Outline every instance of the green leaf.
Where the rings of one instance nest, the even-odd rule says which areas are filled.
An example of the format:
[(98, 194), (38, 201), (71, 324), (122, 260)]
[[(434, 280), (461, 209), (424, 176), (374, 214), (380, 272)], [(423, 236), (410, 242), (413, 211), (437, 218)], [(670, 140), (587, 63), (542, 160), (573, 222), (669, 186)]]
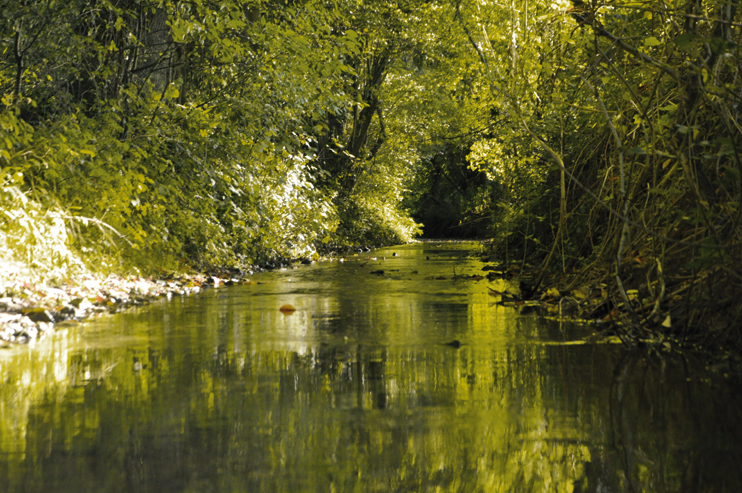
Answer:
[(675, 44), (681, 51), (689, 51), (695, 47), (695, 42), (701, 37), (695, 34), (683, 34), (674, 39)]
[(651, 193), (661, 195), (668, 195), (668, 193), (666, 190), (658, 188), (653, 187), (648, 189), (648, 193)]
[(171, 85), (166, 91), (165, 93), (165, 97), (167, 98), (174, 99), (179, 97), (179, 91), (176, 87)]
[(717, 55), (721, 55), (732, 51), (734, 47), (733, 43), (728, 43), (724, 38), (718, 37), (708, 39), (708, 44), (713, 53)]
[(650, 47), (658, 46), (662, 44), (662, 42), (655, 37), (647, 37), (649, 38), (645, 38), (644, 42), (645, 46)]
[(737, 168), (730, 166), (724, 166), (725, 173), (729, 175), (734, 179), (738, 181), (740, 180), (740, 172)]

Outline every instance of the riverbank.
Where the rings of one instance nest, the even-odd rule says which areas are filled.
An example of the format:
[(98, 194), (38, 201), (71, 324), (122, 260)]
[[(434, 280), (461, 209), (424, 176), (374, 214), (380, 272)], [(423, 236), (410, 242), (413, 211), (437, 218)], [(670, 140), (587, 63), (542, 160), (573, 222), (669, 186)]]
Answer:
[[(5, 262), (0, 269), (0, 348), (34, 343), (44, 338), (57, 326), (74, 325), (90, 317), (105, 313), (116, 313), (135, 306), (146, 305), (162, 297), (186, 296), (198, 293), (204, 290), (239, 284), (251, 284), (249, 277), (256, 272), (297, 266), (301, 264), (311, 264), (314, 260), (276, 258), (261, 265), (242, 268), (215, 269), (204, 272), (162, 272), (162, 276), (146, 276), (100, 275), (88, 270), (64, 280), (46, 282), (33, 275), (21, 265), (13, 262)], [(337, 251), (327, 250), (319, 260), (330, 260), (337, 255), (351, 256), (357, 252), (371, 252), (371, 246), (347, 246)]]
[(6, 275), (0, 278), (0, 347), (33, 343), (44, 338), (58, 325), (74, 325), (89, 317), (104, 313), (115, 313), (134, 306), (145, 305), (161, 297), (185, 296), (226, 285), (251, 282), (244, 276), (249, 272), (227, 271), (220, 274), (197, 274), (171, 273), (160, 278), (146, 277), (101, 276), (90, 273), (52, 284), (41, 282), (19, 275)]
[[(739, 305), (730, 306), (726, 299), (712, 299), (692, 293), (694, 287), (708, 288), (713, 278), (708, 271), (695, 278), (676, 268), (673, 276), (663, 275), (659, 262), (655, 263), (637, 256), (619, 284), (608, 266), (592, 265), (570, 273), (546, 272), (530, 267), (522, 269), (518, 263), (498, 264), (493, 256), (485, 254), (481, 260), (495, 263), (485, 275), (489, 279), (506, 278), (519, 288), (501, 298), (497, 303), (515, 307), (522, 314), (533, 313), (546, 318), (588, 324), (597, 330), (591, 339), (596, 341), (617, 337), (629, 351), (645, 346), (659, 350), (702, 353), (717, 362), (728, 361), (732, 372), (742, 373), (742, 342), (736, 329), (735, 314)], [(720, 282), (716, 281), (712, 291), (721, 292)], [(714, 311), (710, 308), (717, 305), (730, 308)], [(490, 292), (493, 296), (502, 294)]]

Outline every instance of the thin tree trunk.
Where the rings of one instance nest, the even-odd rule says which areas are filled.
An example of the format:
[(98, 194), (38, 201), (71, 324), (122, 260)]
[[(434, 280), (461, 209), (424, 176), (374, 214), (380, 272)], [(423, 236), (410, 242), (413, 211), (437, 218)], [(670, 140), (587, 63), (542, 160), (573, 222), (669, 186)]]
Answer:
[(21, 34), (20, 30), (16, 32), (14, 39), (14, 52), (16, 64), (16, 74), (14, 88), (14, 97), (17, 102), (20, 97), (22, 81), (22, 75), (24, 70), (23, 61), (23, 54), (20, 48), (21, 40)]

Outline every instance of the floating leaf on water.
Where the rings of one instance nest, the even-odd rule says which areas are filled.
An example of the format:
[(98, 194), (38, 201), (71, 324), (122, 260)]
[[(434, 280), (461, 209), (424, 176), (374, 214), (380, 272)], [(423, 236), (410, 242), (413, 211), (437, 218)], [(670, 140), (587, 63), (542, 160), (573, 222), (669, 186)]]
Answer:
[(292, 305), (287, 304), (280, 307), (279, 310), (283, 313), (287, 315), (293, 314), (296, 310)]

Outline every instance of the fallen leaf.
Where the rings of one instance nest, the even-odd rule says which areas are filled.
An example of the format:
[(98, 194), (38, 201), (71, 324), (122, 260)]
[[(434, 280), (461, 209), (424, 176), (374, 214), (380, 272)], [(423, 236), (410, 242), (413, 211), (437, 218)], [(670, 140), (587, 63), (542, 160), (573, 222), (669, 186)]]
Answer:
[(579, 300), (580, 300), (584, 299), (588, 297), (590, 293), (590, 288), (586, 286), (584, 286), (573, 291), (573, 297)]
[(540, 299), (544, 300), (548, 298), (558, 298), (560, 297), (560, 293), (558, 289), (554, 287), (550, 287), (552, 288), (547, 289), (547, 291), (543, 293)]

